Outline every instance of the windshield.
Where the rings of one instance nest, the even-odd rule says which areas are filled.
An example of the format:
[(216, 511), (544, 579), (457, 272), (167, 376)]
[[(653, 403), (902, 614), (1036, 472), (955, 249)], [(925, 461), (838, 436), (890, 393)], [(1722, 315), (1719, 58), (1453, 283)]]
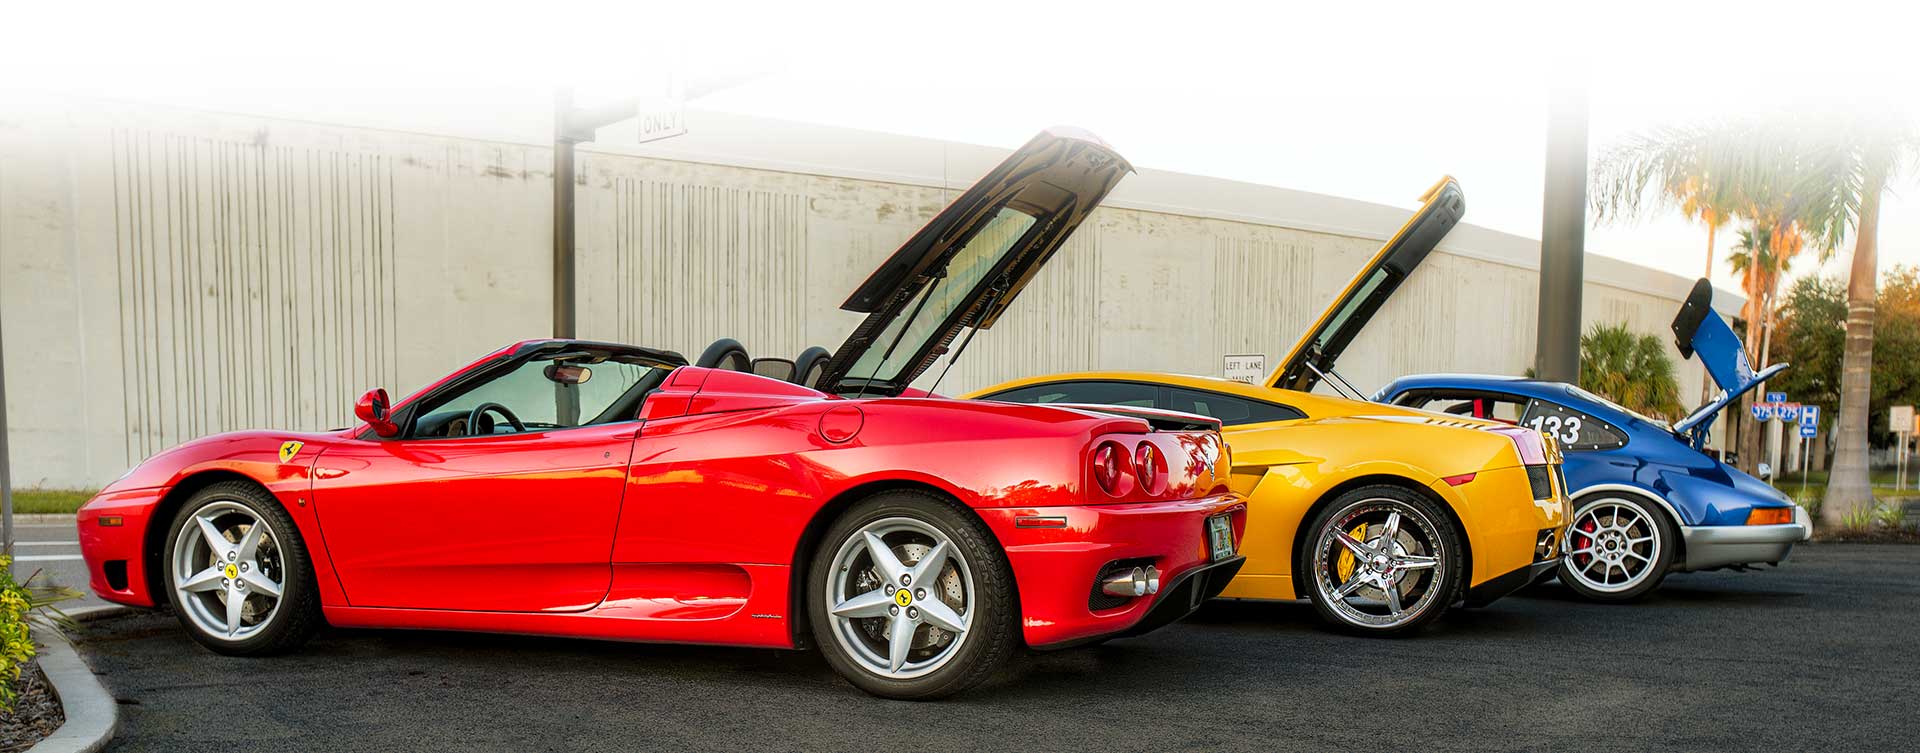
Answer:
[(960, 306), (977, 299), (974, 294), (1000, 264), (1007, 254), (1036, 222), (1034, 216), (1002, 206), (985, 225), (949, 260), (945, 278), (925, 287), (905, 309), (907, 314), (894, 319), (874, 340), (875, 346), (864, 351), (848, 373), (855, 379), (882, 378), (903, 372)]
[(1378, 290), (1388, 279), (1389, 272), (1383, 267), (1374, 269), (1354, 295), (1348, 298), (1334, 313), (1320, 331), (1314, 343), (1316, 351), (1324, 353), (1329, 349), (1332, 339), (1344, 329), (1348, 321), (1359, 312), (1362, 307), (1370, 301)]
[(1605, 405), (1642, 421), (1666, 430), (1671, 431), (1671, 427), (1667, 422), (1641, 414), (1601, 396), (1585, 390), (1577, 386), (1569, 384), (1567, 386), (1570, 392), (1577, 396)]

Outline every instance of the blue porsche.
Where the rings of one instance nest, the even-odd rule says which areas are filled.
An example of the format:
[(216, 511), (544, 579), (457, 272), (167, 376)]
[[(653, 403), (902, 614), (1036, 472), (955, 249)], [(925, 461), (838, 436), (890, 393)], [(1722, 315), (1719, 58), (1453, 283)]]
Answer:
[(1809, 539), (1813, 527), (1808, 513), (1770, 485), (1720, 461), (1706, 452), (1707, 430), (1716, 414), (1787, 365), (1778, 363), (1756, 374), (1731, 327), (1711, 310), (1712, 287), (1704, 278), (1696, 284), (1672, 326), (1683, 357), (1698, 355), (1721, 392), (1690, 415), (1673, 425), (1641, 415), (1571, 384), (1510, 377), (1475, 375), (1421, 375), (1399, 378), (1372, 396), (1375, 401), (1521, 424), (1557, 438), (1564, 452), (1564, 475), (1573, 510), (1565, 551), (1557, 572), (1560, 581), (1588, 599), (1627, 602), (1655, 590), (1668, 573), (1777, 564), (1787, 558), (1795, 543)]

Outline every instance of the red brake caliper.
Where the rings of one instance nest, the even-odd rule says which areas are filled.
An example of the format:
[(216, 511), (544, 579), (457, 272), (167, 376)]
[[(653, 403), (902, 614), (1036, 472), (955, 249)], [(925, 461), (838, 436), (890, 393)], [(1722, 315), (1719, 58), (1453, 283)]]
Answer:
[[(1581, 535), (1574, 536), (1574, 551), (1586, 550), (1594, 544), (1594, 540), (1591, 535), (1597, 528), (1597, 524), (1591, 517), (1575, 528)], [(1586, 560), (1576, 560), (1575, 564), (1583, 568), (1590, 562), (1594, 555), (1591, 551), (1575, 557), (1584, 556)]]

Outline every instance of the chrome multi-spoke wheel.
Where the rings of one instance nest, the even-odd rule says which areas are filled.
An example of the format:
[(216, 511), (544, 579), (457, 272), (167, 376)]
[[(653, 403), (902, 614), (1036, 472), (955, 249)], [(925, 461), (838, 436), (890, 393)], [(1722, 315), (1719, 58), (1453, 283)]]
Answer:
[(808, 613), (815, 641), (836, 671), (866, 692), (895, 699), (928, 699), (950, 695), (986, 679), (1009, 658), (1018, 642), (1018, 615), (1010, 566), (994, 538), (974, 514), (947, 498), (913, 489), (881, 492), (850, 506), (826, 532), (812, 558), (808, 581)]
[(890, 679), (909, 679), (930, 673), (952, 659), (967, 637), (973, 580), (966, 561), (946, 535), (924, 521), (895, 516), (867, 523), (843, 543), (835, 559), (825, 595), (834, 627), (834, 637), (866, 670)]
[(235, 655), (273, 654), (298, 647), (318, 628), (321, 618), (311, 562), (294, 523), (272, 495), (250, 482), (232, 481), (211, 484), (191, 496), (174, 517), (164, 550), (165, 594), (182, 624), (197, 641), (217, 652)]
[(188, 515), (174, 539), (171, 570), (176, 608), (213, 638), (236, 641), (252, 637), (269, 623), (279, 606), (284, 589), (285, 571), (278, 540), (271, 526), (249, 508), (235, 501), (221, 500), (204, 505)]
[(1309, 530), (1313, 544), (1302, 553), (1316, 608), (1334, 624), (1366, 633), (1392, 633), (1407, 630), (1439, 615), (1455, 598), (1460, 556), (1456, 537), (1448, 521), (1414, 491), (1382, 485), (1347, 493), (1328, 507)]
[(1638, 597), (1651, 590), (1665, 574), (1672, 559), (1665, 521), (1651, 506), (1639, 500), (1625, 497), (1602, 497), (1584, 500), (1577, 505), (1567, 535), (1567, 547), (1558, 572), (1562, 582), (1585, 596), (1599, 600), (1625, 600)]

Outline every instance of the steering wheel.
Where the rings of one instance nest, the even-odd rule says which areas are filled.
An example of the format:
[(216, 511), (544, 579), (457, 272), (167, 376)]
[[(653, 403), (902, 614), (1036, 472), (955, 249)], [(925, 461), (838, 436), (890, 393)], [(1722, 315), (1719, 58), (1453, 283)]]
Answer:
[(486, 423), (486, 431), (482, 432), (482, 417), (489, 412), (496, 413), (507, 421), (513, 428), (516, 433), (524, 433), (526, 429), (525, 425), (507, 408), (499, 403), (489, 402), (475, 406), (468, 415), (467, 420), (468, 436), (491, 435), (493, 426), (491, 422)]

